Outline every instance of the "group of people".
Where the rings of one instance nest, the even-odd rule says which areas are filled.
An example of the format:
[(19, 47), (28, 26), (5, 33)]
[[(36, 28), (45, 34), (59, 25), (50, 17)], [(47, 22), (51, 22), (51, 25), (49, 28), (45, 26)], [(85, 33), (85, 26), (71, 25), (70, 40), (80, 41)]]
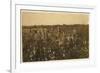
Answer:
[[(30, 27), (26, 28), (23, 27), (22, 39), (23, 53), (23, 61), (26, 62), (35, 61), (39, 61), (56, 60), (71, 59), (83, 57), (88, 57), (88, 40), (83, 38), (81, 34), (88, 33), (84, 31), (84, 33), (79, 33), (81, 32), (77, 30), (77, 29), (73, 27), (75, 29), (72, 29), (72, 26), (70, 27), (63, 25), (65, 26), (57, 25), (59, 26), (55, 26), (51, 25), (53, 26), (41, 26), (39, 27), (37, 26), (29, 28)], [(84, 52), (84, 48), (86, 49)], [(86, 38), (88, 36), (87, 34)], [(85, 40), (85, 44), (84, 42)], [(83, 51), (83, 55), (82, 53)]]

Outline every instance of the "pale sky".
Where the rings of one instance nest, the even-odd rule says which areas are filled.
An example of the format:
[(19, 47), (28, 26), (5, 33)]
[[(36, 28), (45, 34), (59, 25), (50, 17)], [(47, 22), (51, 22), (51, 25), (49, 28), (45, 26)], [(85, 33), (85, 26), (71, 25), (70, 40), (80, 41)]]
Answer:
[(47, 25), (62, 24), (88, 24), (89, 18), (89, 14), (87, 13), (78, 13), (64, 12), (54, 12), (40, 11), (29, 11), (21, 10), (21, 24), (26, 26), (37, 25), (41, 25), (42, 24)]

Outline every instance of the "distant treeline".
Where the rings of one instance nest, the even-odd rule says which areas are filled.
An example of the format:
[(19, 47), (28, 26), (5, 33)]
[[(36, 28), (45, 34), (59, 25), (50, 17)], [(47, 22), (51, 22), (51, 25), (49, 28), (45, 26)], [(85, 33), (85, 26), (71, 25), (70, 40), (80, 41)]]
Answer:
[(56, 60), (70, 59), (87, 58), (89, 57), (89, 27), (88, 23), (87, 25), (82, 24), (68, 25), (62, 24), (64, 25), (42, 25), (26, 26), (22, 26), (22, 46), (23, 62), (28, 62), (39, 61)]

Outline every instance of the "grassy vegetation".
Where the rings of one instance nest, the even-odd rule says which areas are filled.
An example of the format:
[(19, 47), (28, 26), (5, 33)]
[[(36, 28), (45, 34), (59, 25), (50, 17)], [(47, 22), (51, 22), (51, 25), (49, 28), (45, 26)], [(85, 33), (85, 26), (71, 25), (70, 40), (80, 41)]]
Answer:
[(80, 24), (82, 25), (77, 24), (73, 25), (68, 25), (62, 24), (64, 25), (39, 25), (35, 26), (37, 25), (31, 26), (22, 26), (22, 46), (23, 52), (22, 50), (23, 58), (23, 62), (27, 62), (40, 61), (57, 60), (70, 59), (87, 58), (89, 57), (89, 27), (88, 25), (84, 25)]

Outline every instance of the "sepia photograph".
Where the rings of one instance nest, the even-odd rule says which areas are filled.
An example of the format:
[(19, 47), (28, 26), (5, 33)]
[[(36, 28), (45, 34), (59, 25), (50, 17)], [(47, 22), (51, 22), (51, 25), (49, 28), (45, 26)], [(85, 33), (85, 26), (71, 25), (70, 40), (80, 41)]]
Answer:
[(20, 30), (21, 35), (21, 39), (22, 51), (21, 50), (22, 58), (21, 56), (22, 62), (30, 62), (47, 61), (66, 60), (80, 59), (84, 59), (89, 58), (89, 13), (83, 12), (73, 12), (61, 11), (57, 11), (39, 10), (29, 10), (21, 9), (20, 12), (20, 18), (21, 32)]

